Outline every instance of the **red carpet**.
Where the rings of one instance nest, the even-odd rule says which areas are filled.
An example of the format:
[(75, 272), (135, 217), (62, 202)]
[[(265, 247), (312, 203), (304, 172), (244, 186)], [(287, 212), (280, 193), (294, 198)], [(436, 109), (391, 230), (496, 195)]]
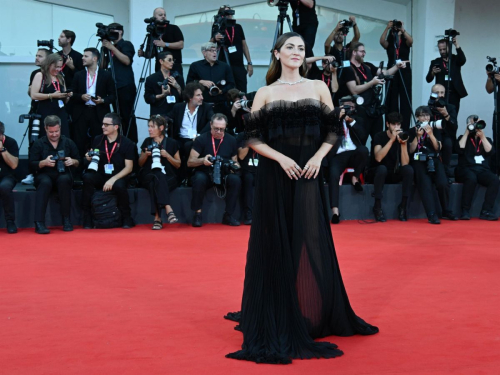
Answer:
[(232, 228), (219, 225), (205, 225), (201, 230), (182, 225), (167, 226), (161, 231), (151, 231), (149, 225), (127, 230), (85, 231), (78, 228), (74, 233), (64, 233), (56, 227), (49, 236), (35, 235), (32, 229), (22, 229), (18, 235), (6, 235), (4, 228), (0, 233), (0, 374), (332, 374), (498, 374), (500, 366), (500, 274), (500, 227), (498, 222), (445, 222), (435, 227), (422, 220), (413, 220), (407, 223), (393, 221), (383, 224), (363, 225), (356, 222), (344, 222), (332, 228), (343, 278), (354, 309), (362, 318), (380, 327), (380, 334), (368, 337), (329, 337), (346, 353), (341, 358), (323, 360), (295, 361), (289, 366), (260, 365), (223, 358), (225, 354), (238, 349), (242, 341), (241, 333), (233, 330), (234, 323), (222, 319), (225, 312), (239, 310), (249, 227)]

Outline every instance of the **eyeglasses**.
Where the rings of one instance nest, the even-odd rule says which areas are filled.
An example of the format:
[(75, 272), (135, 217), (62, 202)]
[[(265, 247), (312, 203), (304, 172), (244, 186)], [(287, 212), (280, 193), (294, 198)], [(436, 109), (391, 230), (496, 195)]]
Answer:
[(205, 50), (205, 52), (214, 53), (218, 52), (217, 51), (217, 49), (213, 48), (211, 49)]
[(225, 128), (220, 128), (212, 127), (212, 130), (217, 133), (223, 133), (225, 132)]
[(112, 124), (102, 123), (102, 126), (109, 127), (107, 126), (112, 126), (115, 124)]
[(366, 54), (366, 51), (364, 50), (357, 50), (357, 52), (362, 54)]
[(165, 61), (170, 62), (174, 62), (175, 64), (175, 59), (165, 59)]

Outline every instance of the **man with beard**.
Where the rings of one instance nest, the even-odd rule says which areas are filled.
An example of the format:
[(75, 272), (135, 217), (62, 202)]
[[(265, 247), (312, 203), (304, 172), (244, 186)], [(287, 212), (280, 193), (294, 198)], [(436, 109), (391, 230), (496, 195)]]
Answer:
[(449, 53), (447, 40), (443, 39), (438, 41), (438, 48), (441, 57), (431, 61), (428, 73), (425, 80), (429, 83), (435, 79), (435, 83), (442, 85), (448, 89), (448, 82), (449, 84), (449, 91), (447, 94), (448, 103), (453, 104), (456, 108), (458, 114), (460, 106), (460, 100), (468, 95), (463, 82), (461, 72), (461, 68), (466, 62), (466, 58), (462, 49), (459, 45), (456, 37), (453, 38), (453, 44), (455, 45), (457, 54), (452, 54), (450, 62), (448, 56)]
[(83, 70), (82, 54), (72, 49), (76, 36), (74, 32), (69, 30), (63, 30), (60, 35), (58, 39), (58, 45), (63, 49), (57, 53), (63, 57), (63, 64), (62, 73), (64, 77), (67, 89), (68, 88), (72, 87), (73, 78), (76, 72)]
[[(353, 22), (353, 27), (354, 35), (351, 41), (345, 45), (347, 50), (343, 51), (344, 46), (343, 45), (344, 39), (348, 34), (344, 35), (343, 30), (343, 21), (339, 21), (339, 22), (330, 34), (326, 40), (324, 44), (325, 52), (326, 56), (330, 54), (334, 56), (337, 62), (342, 65), (343, 60), (347, 61), (350, 60), (351, 46), (358, 42), (360, 39), (360, 32), (356, 22), (355, 16), (350, 16), (349, 21)], [(334, 43), (332, 46), (332, 41)]]

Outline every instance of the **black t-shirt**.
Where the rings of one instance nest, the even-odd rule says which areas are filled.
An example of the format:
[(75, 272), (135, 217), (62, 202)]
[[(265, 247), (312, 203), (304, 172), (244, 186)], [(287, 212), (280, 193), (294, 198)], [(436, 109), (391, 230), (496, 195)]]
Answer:
[(135, 54), (135, 50), (133, 44), (130, 42), (122, 39), (114, 46), (122, 53), (129, 57), (130, 61), (130, 65), (126, 65), (119, 61), (119, 59), (115, 56), (113, 56), (113, 62), (115, 73), (116, 85), (116, 89), (121, 88), (135, 83), (134, 73), (132, 68), (133, 58)]
[[(16, 140), (8, 136), (5, 136), (5, 139), (3, 143), (3, 147), (13, 156), (15, 157), (19, 157), (19, 149)], [(14, 175), (13, 172), (14, 171), (5, 161), (2, 155), (0, 155), (0, 180), (6, 176), (10, 175)]]
[[(82, 58), (82, 54), (72, 49), (69, 54), (70, 55), (65, 55), (62, 50), (57, 53), (63, 57), (63, 67), (62, 74), (65, 80), (65, 85), (68, 90), (72, 87), (72, 84), (75, 73), (79, 71), (84, 69), (83, 64)], [(72, 58), (74, 67), (74, 70), (70, 69), (67, 65), (68, 56)]]
[[(177, 142), (171, 138), (165, 137), (160, 145), (160, 150), (165, 149), (172, 157), (178, 152), (179, 148)], [(174, 175), (174, 171), (170, 163), (167, 158), (161, 157), (160, 160), (162, 165), (165, 166), (165, 171), (167, 175)], [(151, 170), (151, 166), (153, 161), (151, 155), (146, 161), (141, 170), (141, 173), (147, 173)], [(149, 137), (144, 140), (141, 146), (141, 152), (145, 152), (143, 151), (154, 142), (154, 138)]]
[[(165, 31), (161, 36), (161, 40), (168, 43), (173, 43), (181, 41), (185, 41), (184, 40), (183, 34), (178, 26), (172, 24), (168, 24)], [(170, 51), (175, 61), (175, 64), (182, 64), (182, 49), (172, 49), (168, 47), (164, 47), (163, 51)]]
[[(94, 138), (92, 145), (92, 150), (98, 149), (100, 159), (99, 161), (98, 172), (106, 176), (113, 176), (122, 171), (125, 167), (125, 160), (134, 160), (137, 152), (135, 143), (120, 134), (114, 142), (109, 142), (106, 136), (101, 135)], [(113, 164), (114, 169), (112, 175), (105, 174), (104, 165), (109, 163)], [(106, 149), (106, 144), (109, 156), (110, 154), (110, 161), (108, 161)]]
[[(204, 157), (209, 154), (213, 156), (221, 156), (225, 160), (229, 160), (233, 157), (237, 155), (237, 143), (236, 138), (226, 133), (221, 140), (214, 139), (214, 144), (212, 144), (212, 137), (211, 132), (207, 132), (202, 134), (195, 139), (192, 149), (199, 153), (200, 157)], [(211, 167), (203, 166), (196, 168), (207, 173)]]
[[(459, 155), (458, 164), (461, 167), (482, 166), (486, 168), (489, 168), (490, 159), (493, 154), (494, 148), (489, 152), (487, 154), (482, 143), (478, 138), (469, 136), (464, 149), (458, 148)], [(481, 164), (476, 164), (475, 156), (482, 156), (484, 160), (482, 160)], [(491, 145), (493, 145), (493, 141), (487, 137), (487, 139)], [(458, 139), (459, 142), (463, 136), (462, 134)]]
[[(33, 71), (30, 76), (29, 86), (31, 86), (34, 78), (37, 73), (42, 71), (40, 70), (42, 69), (37, 69)], [(37, 104), (38, 102), (34, 100), (31, 100), (31, 108), (30, 113), (34, 113), (36, 112)]]
[[(386, 166), (389, 171), (393, 170), (400, 165), (401, 161), (401, 144), (396, 140), (392, 145), (389, 151), (380, 163), (375, 163), (378, 165), (382, 165)], [(390, 140), (389, 136), (387, 135), (387, 131), (383, 131), (376, 134), (372, 143), (374, 149), (376, 145), (380, 145), (383, 149)], [(408, 147), (408, 141), (405, 146)]]
[(404, 61), (410, 60), (410, 50), (411, 48), (407, 45), (405, 37), (403, 33), (398, 39), (398, 47), (396, 48), (394, 41), (394, 36), (391, 31), (387, 38), (388, 46), (387, 50), (386, 50), (388, 58), (388, 67), (395, 65), (394, 57), (396, 54), (396, 58)]
[(238, 149), (247, 147), (249, 148), (248, 152), (244, 159), (238, 159), (239, 162), (243, 171), (248, 172), (255, 173), (259, 162), (254, 160), (259, 160), (259, 154), (252, 149), (248, 147), (248, 142), (245, 138), (244, 132), (240, 132), (236, 137)]
[[(420, 144), (426, 147), (428, 152), (431, 153), (435, 153), (433, 154), (440, 152), (440, 149), (439, 151), (435, 150), (433, 146), (429, 136), (424, 132), (424, 135), (421, 137), (425, 137), (424, 140)], [(409, 137), (408, 144), (412, 143), (413, 141), (416, 137), (416, 128), (414, 127), (409, 129), (408, 134), (409, 132)], [(442, 140), (441, 132), (435, 129), (433, 131), (434, 136), (438, 142), (441, 142)], [(412, 155), (416, 152), (419, 152), (419, 147), (417, 146), (413, 154)], [(413, 161), (413, 157), (411, 156), (410, 157), (410, 161)]]
[[(243, 57), (244, 57), (242, 40), (245, 40), (244, 32), (240, 24), (236, 24), (232, 27), (228, 27), (224, 33), (224, 41), (226, 50), (227, 50), (231, 66), (244, 66), (244, 62)], [(221, 61), (226, 62), (225, 54), (221, 48), (218, 59)], [(236, 51), (232, 53), (229, 51), (233, 48), (230, 47), (236, 47)]]
[(297, 8), (299, 15), (299, 26), (307, 24), (317, 24), (318, 20), (316, 12), (315, 13), (316, 0), (313, 0), (314, 4), (312, 8), (306, 6), (299, 0), (295, 1), (291, 0), (290, 4), (293, 11), (293, 27), (297, 26)]
[[(330, 55), (333, 55), (338, 63), (339, 63), (339, 66), (342, 66), (343, 56), (343, 48), (342, 50), (338, 50), (335, 46), (335, 44), (333, 44), (330, 48)], [(351, 42), (350, 42), (346, 44), (345, 59), (346, 60), (350, 60), (352, 52), (351, 49)]]
[[(359, 85), (361, 85), (372, 80), (376, 76), (378, 68), (370, 63), (363, 63), (359, 68), (351, 64), (351, 68), (344, 68), (342, 74), (341, 81), (344, 86), (347, 82), (354, 81), (358, 85), (356, 78), (356, 76), (359, 80)], [(376, 97), (373, 89), (369, 88), (360, 94), (364, 99), (363, 107), (369, 106), (375, 103)]]

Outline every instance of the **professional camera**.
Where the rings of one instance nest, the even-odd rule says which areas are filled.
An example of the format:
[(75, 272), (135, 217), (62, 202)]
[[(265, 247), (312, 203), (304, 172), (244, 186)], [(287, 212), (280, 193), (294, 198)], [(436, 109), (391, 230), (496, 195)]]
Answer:
[[(164, 81), (158, 82), (157, 81), (158, 86), (163, 86), (163, 90), (164, 88), (166, 90), (169, 84), (168, 79), (167, 77)], [(177, 79), (179, 77), (179, 73), (176, 71), (171, 71), (170, 74), (174, 79)]]
[(449, 30), (445, 30), (445, 36), (450, 37), (448, 38), (453, 38), (461, 34), (457, 31), (453, 29), (447, 29)]
[(469, 116), (468, 120), (471, 119), (474, 121), (472, 124), (468, 124), (467, 127), (467, 128), (471, 133), (475, 133), (476, 130), (483, 130), (486, 126), (486, 122), (483, 120), (479, 120), (479, 117), (476, 115), (471, 115), (473, 116)]
[(220, 90), (219, 86), (224, 86), (226, 85), (226, 81), (224, 80), (220, 80), (220, 81), (213, 85), (209, 88), (209, 93), (211, 96), (215, 96), (221, 93), (221, 88)]
[(431, 95), (428, 102), (428, 105), (434, 113), (434, 111), (437, 108), (441, 108), (445, 107), (447, 103), (446, 102), (444, 98), (440, 98), (437, 93), (431, 93)]
[(51, 52), (55, 49), (54, 46), (54, 40), (52, 39), (48, 40), (37, 40), (37, 47), (48, 47)]
[(290, 0), (267, 0), (268, 5), (272, 7), (276, 6), (280, 7), (281, 6), (288, 6), (288, 5), (290, 2)]
[(212, 27), (212, 35), (214, 38), (217, 33), (222, 34), (225, 32), (228, 27), (230, 27), (235, 26), (236, 22), (236, 20), (227, 18), (228, 16), (236, 14), (235, 13), (235, 11), (231, 9), (223, 9), (225, 10), (221, 10), (218, 14), (214, 16), (214, 21)]
[(152, 144), (147, 146), (146, 150), (151, 152), (152, 154), (152, 164), (151, 169), (162, 169), (161, 158), (161, 152), (160, 147), (157, 142), (153, 142)]
[(486, 70), (487, 72), (492, 74), (496, 74), (500, 73), (499, 67), (497, 65), (497, 59), (493, 57), (487, 56), (487, 58), (489, 62), (486, 66)]
[(356, 108), (354, 106), (348, 105), (342, 105), (342, 107), (345, 111), (345, 113), (344, 117), (348, 116), (351, 117), (355, 114), (357, 113)]
[(422, 127), (424, 127), (428, 125), (436, 129), (443, 129), (443, 122), (442, 120), (439, 120), (435, 121), (423, 122), (417, 121), (414, 127), (418, 130)]
[(340, 21), (340, 23), (342, 26), (343, 27), (339, 30), (345, 35), (347, 35), (349, 31), (350, 28), (354, 26), (354, 24), (352, 21), (348, 20), (342, 20), (344, 21)]
[(119, 39), (119, 33), (116, 31), (112, 31), (109, 26), (104, 25), (101, 23), (96, 23), (97, 31), (96, 36), (102, 40), (115, 41)]
[(88, 167), (89, 170), (93, 170), (97, 172), (100, 159), (100, 156), (99, 149), (95, 149), (93, 150), (89, 150), (87, 154), (91, 159), (90, 163)]
[(209, 160), (212, 164), (213, 170), (210, 175), (212, 182), (216, 185), (222, 185), (223, 178), (232, 172), (237, 172), (240, 170), (240, 166), (232, 160), (223, 160), (221, 156), (219, 155), (215, 157), (210, 157)]
[(158, 38), (160, 38), (162, 34), (164, 34), (169, 24), (169, 20), (159, 21), (158, 21), (153, 17), (149, 18), (144, 19), (144, 22), (148, 24), (146, 29), (148, 33), (150, 33), (153, 37)]
[(393, 20), (392, 23), (393, 21), (393, 25), (392, 27), (393, 31), (399, 31), (402, 27), (402, 22), (397, 20)]
[(328, 60), (322, 60), (322, 62), (332, 67), (337, 68), (341, 65), (335, 60), (330, 61)]
[(435, 165), (434, 158), (438, 158), (440, 153), (432, 152), (426, 147), (424, 145), (420, 150), (420, 152), (415, 156), (416, 160), (424, 162), (426, 162), (426, 166), (428, 174), (429, 173), (434, 173), (435, 171)]
[(401, 141), (405, 142), (408, 141), (409, 137), (409, 133), (405, 131), (400, 131), (397, 135)]
[(24, 119), (32, 120), (31, 127), (31, 137), (30, 142), (34, 142), (38, 139), (39, 135), (40, 127), (40, 120), (42, 116), (38, 114), (23, 114), (19, 116), (19, 123), (24, 123)]
[(51, 159), (57, 162), (57, 165), (56, 166), (59, 173), (64, 173), (65, 171), (65, 167), (64, 163), (65, 159), (66, 159), (64, 150), (59, 150), (56, 155), (52, 156)]

